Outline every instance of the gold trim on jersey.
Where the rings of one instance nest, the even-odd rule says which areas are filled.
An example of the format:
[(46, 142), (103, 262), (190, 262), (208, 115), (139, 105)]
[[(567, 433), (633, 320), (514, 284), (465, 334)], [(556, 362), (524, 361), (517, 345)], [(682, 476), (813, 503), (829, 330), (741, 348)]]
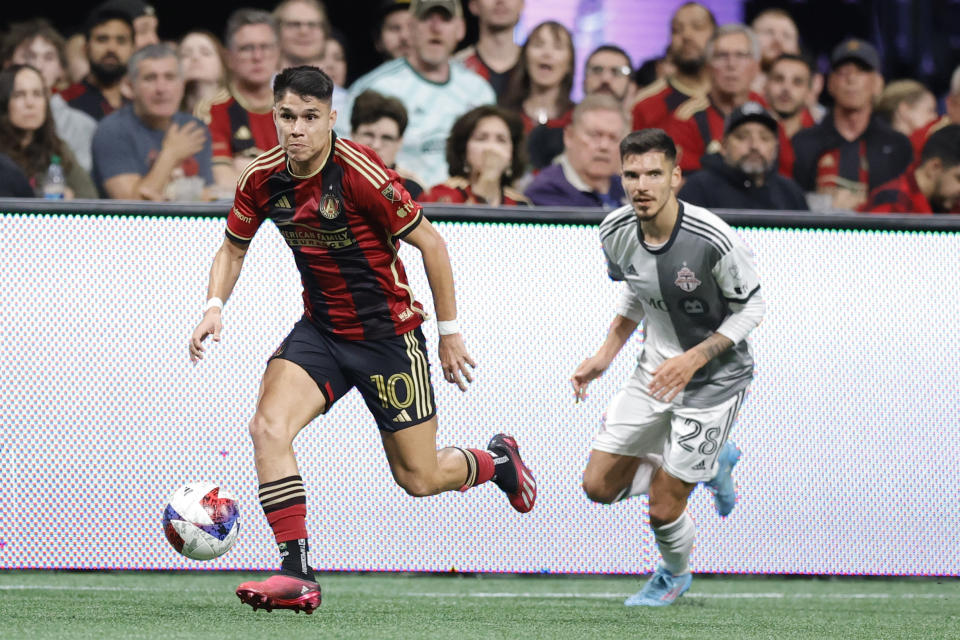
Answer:
[(709, 100), (703, 96), (696, 96), (689, 99), (680, 104), (674, 112), (675, 116), (678, 120), (689, 120), (698, 112), (707, 108), (710, 104)]
[(389, 177), (384, 170), (363, 154), (343, 143), (338, 139), (335, 144), (335, 154), (365, 177), (374, 187), (378, 189), (382, 186), (384, 182), (389, 182)]
[(695, 87), (682, 83), (675, 77), (668, 77), (665, 82), (679, 92), (691, 97), (706, 97), (709, 90), (709, 83), (701, 90), (699, 90)]
[(291, 176), (297, 179), (301, 179), (302, 180), (314, 177), (322, 171), (331, 155), (330, 153), (333, 140), (331, 131), (328, 135), (328, 140), (327, 151), (321, 163), (318, 168), (306, 175), (301, 175), (295, 174), (290, 164), (289, 159), (287, 161), (287, 169)]
[(630, 106), (630, 111), (638, 103), (658, 93), (668, 86), (666, 81), (662, 78), (656, 80), (652, 83), (642, 88), (635, 94), (635, 98), (633, 102)]
[(415, 387), (414, 391), (416, 402), (417, 417), (421, 419), (427, 416), (432, 409), (430, 401), (429, 387), (430, 383), (428, 373), (426, 356), (421, 349), (418, 341), (411, 330), (403, 335), (406, 346), (406, 350), (411, 363), (411, 372)]
[(228, 228), (226, 228), (226, 233), (231, 236), (240, 241), (246, 243), (252, 241), (253, 236), (246, 237), (238, 234), (232, 231)]
[(401, 282), (396, 267), (399, 255), (393, 239), (402, 234), (404, 231), (420, 221), (423, 215), (422, 210), (420, 210), (415, 218), (410, 221), (410, 223), (392, 235), (389, 246), (393, 256), (390, 265), (390, 269), (394, 280), (394, 284), (399, 288), (407, 292), (410, 301), (409, 308), (420, 315), (426, 320), (429, 316), (425, 311), (417, 307), (415, 296), (412, 289), (409, 285)]
[(530, 204), (531, 202), (523, 193), (511, 187), (507, 186), (503, 188), (503, 195), (509, 197), (513, 200), (517, 202), (522, 202)]
[(211, 111), (213, 105), (223, 103), (230, 99), (230, 95), (226, 88), (221, 87), (216, 93), (209, 97), (202, 99), (195, 105), (193, 115), (209, 126), (212, 119)]
[(285, 156), (284, 150), (279, 145), (259, 156), (248, 165), (241, 174), (238, 180), (238, 188), (242, 191), (247, 180), (253, 172), (262, 169), (275, 167), (278, 163), (282, 162)]
[(270, 105), (261, 110), (259, 109), (253, 108), (252, 104), (240, 95), (233, 83), (229, 83), (228, 89), (231, 96), (243, 109), (251, 113), (258, 114), (265, 114), (271, 112), (273, 109), (273, 104), (272, 93), (271, 96), (271, 101)]
[(451, 176), (443, 183), (447, 186), (456, 189), (465, 189), (470, 186), (470, 182), (466, 177), (460, 176)]

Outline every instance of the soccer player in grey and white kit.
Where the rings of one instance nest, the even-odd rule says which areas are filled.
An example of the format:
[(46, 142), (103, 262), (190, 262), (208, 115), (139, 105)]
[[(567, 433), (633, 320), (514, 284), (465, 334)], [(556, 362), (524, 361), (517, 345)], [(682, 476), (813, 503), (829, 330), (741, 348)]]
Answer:
[(714, 492), (718, 511), (726, 516), (735, 504), (735, 488), (730, 473), (740, 454), (727, 437), (753, 375), (753, 363), (745, 337), (761, 320), (765, 309), (751, 252), (725, 222), (708, 210), (678, 200), (674, 194), (681, 181), (674, 141), (660, 129), (644, 129), (627, 135), (620, 144), (623, 187), (632, 204), (611, 212), (599, 227), (610, 278), (626, 283), (606, 338), (596, 354), (581, 363), (570, 378), (577, 400), (583, 398), (588, 384), (603, 373), (643, 320), (644, 342), (636, 370), (610, 402), (601, 431), (595, 436), (582, 487), (593, 502), (610, 503), (646, 493), (649, 497), (649, 518), (661, 558), (654, 574), (641, 591), (626, 600), (625, 605), (667, 606), (689, 589), (691, 578), (688, 563), (696, 529), (686, 507), (689, 494), (702, 481)]

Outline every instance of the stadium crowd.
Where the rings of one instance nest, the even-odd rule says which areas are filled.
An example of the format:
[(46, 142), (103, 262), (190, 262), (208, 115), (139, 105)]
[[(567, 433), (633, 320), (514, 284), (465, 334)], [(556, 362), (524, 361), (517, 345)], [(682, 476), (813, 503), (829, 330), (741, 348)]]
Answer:
[[(420, 201), (514, 206), (543, 205), (615, 208), (624, 203), (618, 145), (629, 130), (663, 128), (676, 142), (684, 178), (679, 197), (706, 207), (916, 213), (960, 212), (960, 67), (953, 72), (942, 116), (934, 93), (913, 79), (884, 79), (878, 50), (867, 41), (850, 38), (836, 44), (823, 73), (805, 51), (795, 22), (785, 9), (765, 9), (749, 24), (719, 24), (709, 9), (695, 1), (681, 5), (671, 17), (669, 46), (661, 58), (635, 62), (616, 42), (599, 46), (585, 59), (581, 102), (574, 103), (574, 38), (564, 25), (550, 20), (535, 26), (522, 44), (513, 41), (524, 0), (386, 0), (379, 11), (376, 47), (384, 62), (346, 87), (350, 44), (331, 22), (320, 0), (281, 0), (272, 11), (239, 7), (227, 17), (222, 35), (192, 29), (177, 42), (160, 41), (158, 11), (142, 0), (106, 0), (91, 12), (81, 32), (66, 38), (43, 18), (8, 25), (0, 43), (0, 197), (101, 198), (187, 201), (232, 199), (240, 175), (255, 158), (278, 145), (273, 116), (272, 80), (281, 69), (304, 64), (321, 67), (334, 81), (335, 134), (372, 147)], [(464, 49), (465, 9), (477, 17), (478, 41)]]

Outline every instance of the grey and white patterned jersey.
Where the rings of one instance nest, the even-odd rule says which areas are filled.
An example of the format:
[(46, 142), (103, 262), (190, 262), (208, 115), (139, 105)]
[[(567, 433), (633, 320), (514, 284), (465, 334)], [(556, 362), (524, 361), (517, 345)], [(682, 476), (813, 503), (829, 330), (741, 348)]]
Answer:
[(648, 384), (654, 371), (662, 362), (695, 346), (723, 327), (722, 333), (734, 342), (734, 346), (716, 357), (698, 371), (675, 401), (684, 406), (705, 408), (719, 404), (747, 387), (753, 376), (753, 361), (745, 336), (759, 321), (759, 317), (738, 317), (738, 312), (753, 299), (760, 302), (759, 283), (752, 254), (739, 237), (725, 222), (707, 209), (680, 201), (677, 222), (670, 238), (663, 246), (652, 248), (644, 244), (640, 223), (631, 204), (609, 213), (599, 227), (610, 279), (627, 283), (616, 313), (639, 322), (644, 319), (644, 346), (638, 357), (636, 376)]

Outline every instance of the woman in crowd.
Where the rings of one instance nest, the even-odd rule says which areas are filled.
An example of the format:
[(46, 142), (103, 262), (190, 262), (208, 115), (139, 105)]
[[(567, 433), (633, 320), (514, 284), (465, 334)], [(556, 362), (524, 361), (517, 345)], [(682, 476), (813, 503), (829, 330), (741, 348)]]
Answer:
[(921, 83), (915, 80), (908, 79), (894, 81), (885, 87), (878, 100), (875, 109), (878, 114), (882, 117), (896, 130), (909, 137), (916, 130), (938, 118), (936, 99), (933, 94)]
[(14, 160), (28, 178), (38, 196), (43, 196), (45, 189), (46, 177), (51, 164), (57, 159), (66, 176), (64, 197), (97, 198), (98, 193), (90, 177), (79, 164), (68, 146), (57, 136), (49, 105), (48, 90), (40, 72), (28, 65), (13, 64), (0, 72), (0, 152)]
[(180, 110), (192, 114), (199, 103), (205, 100), (210, 100), (226, 87), (226, 72), (225, 51), (219, 39), (213, 34), (204, 30), (193, 30), (186, 34), (179, 43), (178, 52), (185, 83), (184, 95)]
[(326, 40), (324, 50), (324, 57), (320, 67), (324, 72), (328, 74), (336, 86), (343, 88), (347, 87), (347, 74), (348, 70), (347, 66), (346, 39), (343, 33), (336, 29), (331, 29)]
[(554, 21), (546, 21), (536, 26), (530, 33), (522, 48), (520, 56), (522, 63), (510, 78), (500, 102), (502, 106), (521, 115), (528, 139), (527, 146), (533, 168), (539, 169), (550, 164), (556, 156), (563, 152), (563, 128), (570, 123), (574, 105), (570, 98), (574, 77), (575, 54), (571, 34), (563, 25)]
[(446, 182), (434, 186), (421, 200), (425, 202), (435, 202), (498, 205), (530, 205), (530, 200), (509, 186), (524, 170), (526, 162), (523, 144), (523, 126), (519, 117), (503, 108), (490, 105), (484, 105), (473, 109), (462, 116), (454, 123), (447, 142), (446, 153), (450, 177)]

